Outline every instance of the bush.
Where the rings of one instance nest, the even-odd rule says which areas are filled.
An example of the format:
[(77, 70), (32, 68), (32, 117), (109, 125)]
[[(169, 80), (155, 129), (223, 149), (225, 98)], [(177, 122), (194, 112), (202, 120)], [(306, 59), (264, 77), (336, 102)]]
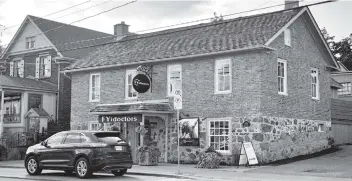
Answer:
[(222, 155), (218, 152), (216, 151), (211, 147), (210, 147), (205, 150), (205, 151), (200, 153), (199, 156), (199, 160), (197, 164), (196, 168), (206, 168), (211, 169), (218, 168), (220, 164), (222, 159)]

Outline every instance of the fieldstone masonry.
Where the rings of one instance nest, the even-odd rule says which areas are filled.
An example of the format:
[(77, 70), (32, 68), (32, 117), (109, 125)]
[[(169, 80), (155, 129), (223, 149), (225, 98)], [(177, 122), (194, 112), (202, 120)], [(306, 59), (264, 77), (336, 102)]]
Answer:
[[(331, 136), (331, 121), (326, 121), (312, 120), (263, 116), (256, 116), (252, 118), (234, 118), (232, 122), (232, 133), (231, 137), (232, 155), (224, 155), (223, 163), (230, 165), (236, 165), (238, 162), (236, 158), (240, 152), (241, 142), (252, 142), (259, 162), (262, 163), (267, 163), (275, 161), (313, 153), (329, 148), (328, 141), (328, 137)], [(199, 160), (197, 157), (202, 150), (207, 147), (206, 138), (206, 118), (200, 124), (200, 147), (180, 147), (180, 158), (182, 163), (195, 163)], [(168, 158), (169, 162), (177, 162), (177, 134), (175, 125), (176, 121), (170, 130), (170, 143), (168, 148), (169, 152)], [(250, 127), (243, 128), (242, 123), (247, 120), (251, 123)], [(319, 131), (318, 124), (323, 124), (323, 130)]]

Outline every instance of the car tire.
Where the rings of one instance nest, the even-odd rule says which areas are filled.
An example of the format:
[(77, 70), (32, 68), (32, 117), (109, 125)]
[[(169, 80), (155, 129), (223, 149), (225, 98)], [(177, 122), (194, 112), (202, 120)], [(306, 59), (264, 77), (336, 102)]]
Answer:
[(77, 176), (77, 177), (82, 178), (88, 178), (92, 176), (92, 171), (91, 166), (87, 159), (82, 157), (83, 158), (79, 158), (76, 162), (75, 167), (75, 172)]
[(116, 176), (123, 176), (127, 171), (127, 169), (121, 169), (119, 170), (113, 170), (111, 171), (113, 175), (114, 174)]
[(36, 157), (35, 156), (31, 156), (26, 160), (25, 164), (27, 173), (30, 175), (37, 175), (41, 174), (42, 170), (39, 166), (39, 163)]

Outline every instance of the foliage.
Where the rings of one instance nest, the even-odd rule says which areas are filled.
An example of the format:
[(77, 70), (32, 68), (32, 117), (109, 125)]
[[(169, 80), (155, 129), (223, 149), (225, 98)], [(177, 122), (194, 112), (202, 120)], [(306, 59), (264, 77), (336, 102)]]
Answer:
[(346, 67), (347, 69), (352, 70), (352, 33), (349, 37), (343, 38), (343, 39), (339, 41), (334, 41), (335, 37), (330, 35), (324, 27), (321, 31), (332, 53), (335, 57), (337, 61), (341, 61)]
[(196, 168), (206, 168), (211, 169), (218, 168), (222, 159), (222, 155), (219, 152), (215, 151), (211, 146), (204, 151), (199, 154), (199, 160), (197, 164)]
[[(157, 142), (151, 141), (146, 141), (146, 143), (142, 146), (138, 147), (137, 151), (139, 156), (139, 161), (140, 165), (156, 165), (158, 162), (158, 160), (161, 155), (161, 153), (158, 147), (157, 146)], [(148, 159), (146, 156), (148, 153)], [(146, 160), (147, 159), (149, 160)]]

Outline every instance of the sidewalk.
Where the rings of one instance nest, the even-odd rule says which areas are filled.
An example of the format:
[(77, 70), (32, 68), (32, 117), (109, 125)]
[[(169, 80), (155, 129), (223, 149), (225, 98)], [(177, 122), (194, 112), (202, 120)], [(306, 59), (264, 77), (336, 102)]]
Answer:
[[(157, 166), (144, 166), (134, 165), (126, 174), (133, 175), (158, 176), (162, 177), (177, 178), (182, 178), (198, 180), (218, 180), (251, 181), (295, 181), (299, 180), (306, 181), (352, 181), (352, 179), (348, 178), (320, 177), (322, 176), (286, 174), (267, 172), (263, 171), (275, 168), (271, 166), (252, 167), (250, 168), (245, 167), (227, 166), (223, 166), (218, 169), (201, 169), (195, 168), (195, 165), (180, 165), (180, 170), (181, 174), (177, 174), (178, 169), (177, 164), (161, 164)], [(24, 169), (24, 165), (23, 161), (4, 161), (0, 163), (0, 168), (20, 168)]]

